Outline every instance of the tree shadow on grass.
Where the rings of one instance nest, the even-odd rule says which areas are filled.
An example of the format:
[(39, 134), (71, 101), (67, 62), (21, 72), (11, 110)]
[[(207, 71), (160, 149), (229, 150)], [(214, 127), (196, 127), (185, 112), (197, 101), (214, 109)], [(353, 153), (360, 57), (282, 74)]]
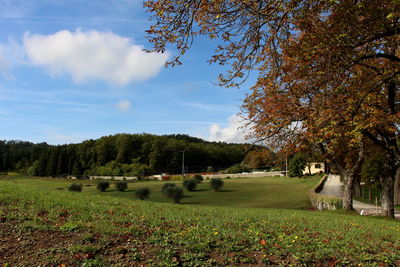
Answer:
[(182, 203), (179, 204), (183, 205), (197, 205), (201, 203), (198, 202), (186, 202)]
[(217, 191), (222, 193), (227, 192), (225, 193), (231, 192), (235, 192), (239, 190), (235, 190), (229, 189), (227, 190), (223, 190)]
[(194, 190), (194, 192), (200, 192), (209, 191), (209, 189), (197, 189), (199, 190)]

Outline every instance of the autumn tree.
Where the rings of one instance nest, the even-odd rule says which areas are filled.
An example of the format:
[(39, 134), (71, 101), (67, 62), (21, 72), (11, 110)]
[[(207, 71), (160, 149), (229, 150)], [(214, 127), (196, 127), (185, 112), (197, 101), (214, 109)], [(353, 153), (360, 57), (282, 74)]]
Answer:
[(247, 153), (245, 158), (244, 158), (242, 163), (254, 169), (259, 168), (271, 167), (272, 163), (272, 152), (266, 148), (261, 148), (253, 150), (252, 150)]
[[(394, 178), (399, 165), (400, 154), (397, 142), (399, 115), (398, 109), (400, 62), (399, 54), (400, 2), (391, 0), (339, 1), (305, 1), (283, 0), (279, 1), (229, 0), (210, 1), (206, 0), (176, 0), (147, 1), (145, 5), (156, 21), (147, 32), (156, 52), (164, 52), (169, 44), (173, 44), (178, 51), (177, 56), (168, 64), (173, 65), (180, 64), (180, 58), (190, 47), (195, 37), (202, 34), (218, 41), (216, 51), (209, 61), (230, 67), (227, 72), (219, 77), (220, 85), (231, 86), (240, 85), (252, 69), (258, 71), (258, 79), (244, 103), (244, 112), (253, 127), (255, 137), (261, 140), (280, 142), (284, 145), (297, 146), (306, 140), (318, 143), (348, 183), (358, 170), (364, 154), (363, 141), (366, 137), (385, 151), (385, 161), (382, 205), (387, 216), (394, 216), (393, 196)], [(349, 195), (350, 183), (345, 194)]]

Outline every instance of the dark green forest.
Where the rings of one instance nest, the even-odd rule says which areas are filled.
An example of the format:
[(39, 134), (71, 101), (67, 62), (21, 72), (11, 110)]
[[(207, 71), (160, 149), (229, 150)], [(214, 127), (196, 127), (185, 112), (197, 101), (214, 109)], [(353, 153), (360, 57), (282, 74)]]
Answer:
[(118, 135), (107, 136), (94, 140), (88, 140), (78, 144), (52, 145), (45, 143), (36, 144), (22, 141), (0, 141), (0, 172), (7, 172), (13, 171), (36, 176), (63, 177), (70, 175), (76, 176), (97, 175), (106, 175), (143, 176), (161, 173), (182, 173), (182, 158), (184, 153), (185, 161), (185, 172), (194, 172), (217, 171), (241, 162), (245, 157), (249, 146), (242, 144), (230, 144), (219, 142), (208, 142), (201, 139), (184, 135), (168, 135), (160, 136), (149, 134), (116, 134)]

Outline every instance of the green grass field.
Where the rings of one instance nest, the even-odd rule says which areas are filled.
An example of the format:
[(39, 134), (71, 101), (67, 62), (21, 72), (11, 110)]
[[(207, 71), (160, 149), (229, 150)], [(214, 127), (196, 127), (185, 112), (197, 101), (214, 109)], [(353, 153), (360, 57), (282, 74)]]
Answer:
[[(207, 181), (203, 182), (198, 191), (190, 193), (180, 204), (167, 203), (165, 198), (158, 192), (162, 182), (131, 183), (125, 193), (113, 191), (102, 193), (97, 192), (94, 185), (84, 187), (82, 193), (70, 192), (65, 189), (72, 181), (42, 179), (0, 179), (0, 263), (4, 266), (59, 265), (74, 266), (191, 266), (303, 265), (400, 265), (400, 222), (382, 218), (364, 217), (342, 211), (330, 212), (320, 212), (304, 210), (309, 205), (306, 201), (307, 190), (317, 182), (318, 178), (296, 179), (270, 178), (255, 179), (225, 180), (225, 192), (213, 192), (208, 190)], [(154, 191), (148, 201), (133, 200), (134, 189), (146, 185)]]
[[(263, 178), (224, 179), (225, 186), (221, 192), (213, 192), (209, 187), (209, 181), (206, 180), (199, 184), (194, 192), (185, 191), (185, 196), (182, 200), (180, 204), (221, 206), (242, 207), (284, 208), (285, 209), (305, 209), (310, 208), (310, 203), (307, 194), (308, 190), (315, 185), (320, 177), (315, 177), (304, 179), (298, 179), (278, 177), (267, 177)], [(83, 182), (83, 194), (95, 194), (126, 198), (131, 199), (135, 199), (135, 190), (141, 187), (148, 187), (151, 191), (149, 201), (162, 202), (171, 202), (161, 192), (161, 188), (165, 181), (154, 181), (150, 182), (137, 182), (129, 183), (128, 191), (124, 192), (117, 191), (111, 181), (110, 189), (105, 192), (98, 192), (95, 187), (96, 182)], [(45, 187), (51, 189), (54, 185), (54, 180), (38, 180), (33, 182), (34, 186)], [(182, 186), (182, 181), (168, 181), (170, 182)], [(65, 186), (63, 180), (58, 186)]]

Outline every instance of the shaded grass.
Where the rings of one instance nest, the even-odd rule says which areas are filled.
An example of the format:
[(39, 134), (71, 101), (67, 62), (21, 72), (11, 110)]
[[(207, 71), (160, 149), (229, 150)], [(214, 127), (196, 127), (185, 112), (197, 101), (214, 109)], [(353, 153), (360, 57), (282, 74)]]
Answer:
[[(400, 224), (395, 220), (364, 217), (343, 211), (329, 212), (314, 212), (301, 210), (270, 209), (193, 205), (180, 205), (147, 201), (140, 201), (117, 197), (116, 192), (100, 193), (90, 191), (79, 193), (54, 189), (65, 185), (66, 181), (14, 179), (16, 180), (0, 180), (0, 217), (4, 217), (8, 221), (18, 221), (24, 229), (49, 229), (67, 232), (80, 232), (102, 233), (104, 242), (113, 235), (127, 236), (124, 244), (128, 250), (146, 248), (146, 257), (135, 259), (126, 259), (126, 263), (133, 262), (151, 265), (216, 266), (256, 264), (310, 265), (351, 264), (370, 265), (376, 263), (396, 265), (400, 263)], [(241, 191), (240, 180), (233, 180), (224, 186), (228, 189), (237, 191), (214, 193), (223, 198), (218, 201), (231, 201), (224, 196)], [(94, 256), (107, 266), (111, 265), (110, 259), (100, 253)], [(206, 201), (191, 195), (185, 201), (189, 202)], [(145, 183), (156, 188), (160, 183)], [(209, 191), (193, 192), (193, 194), (207, 193)], [(305, 184), (309, 181), (296, 180)], [(257, 198), (251, 198), (255, 204)], [(252, 183), (258, 185), (255, 179)]]

